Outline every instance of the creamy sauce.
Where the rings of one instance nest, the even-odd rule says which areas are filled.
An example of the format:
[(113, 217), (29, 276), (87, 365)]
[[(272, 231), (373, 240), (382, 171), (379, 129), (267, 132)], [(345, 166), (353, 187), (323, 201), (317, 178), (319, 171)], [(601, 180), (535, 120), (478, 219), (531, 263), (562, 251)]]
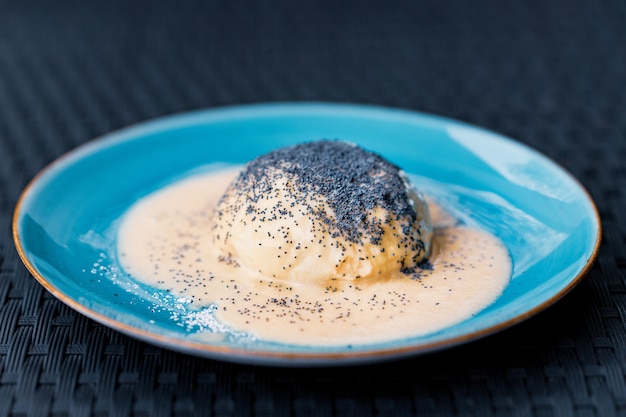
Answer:
[(126, 213), (120, 226), (118, 238), (118, 253), (122, 267), (135, 279), (185, 300), (197, 311), (216, 305), (215, 318), (235, 330), (249, 333), (259, 339), (299, 345), (341, 345), (373, 343), (420, 335), (446, 328), (472, 316), (493, 302), (507, 285), (511, 270), (511, 262), (505, 247), (497, 238), (483, 231), (461, 226), (434, 203), (429, 203), (435, 229), (433, 248), (429, 261), (432, 267), (421, 270), (416, 278), (397, 272), (377, 281), (357, 282), (337, 288), (271, 279), (238, 264), (235, 259), (220, 257), (210, 238), (213, 209), (237, 171), (231, 169), (189, 177), (143, 198)]

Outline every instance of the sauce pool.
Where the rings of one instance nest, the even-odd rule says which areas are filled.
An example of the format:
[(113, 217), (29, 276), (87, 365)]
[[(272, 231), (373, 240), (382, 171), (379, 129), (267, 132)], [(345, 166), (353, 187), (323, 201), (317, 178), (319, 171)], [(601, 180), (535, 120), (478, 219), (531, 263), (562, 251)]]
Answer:
[(145, 197), (132, 206), (123, 218), (118, 233), (117, 250), (122, 268), (137, 281), (168, 292), (186, 303), (197, 312), (210, 310), (217, 320), (235, 331), (248, 333), (258, 339), (296, 345), (334, 346), (375, 343), (417, 336), (443, 329), (469, 318), (492, 303), (502, 292), (510, 278), (511, 260), (505, 247), (498, 238), (482, 230), (461, 225), (433, 202), (429, 203), (435, 234), (428, 266), (411, 276), (398, 272), (379, 279), (332, 289), (306, 283), (272, 279), (241, 266), (234, 260), (225, 261), (210, 238), (214, 208), (228, 185), (239, 172), (235, 168), (190, 176)]

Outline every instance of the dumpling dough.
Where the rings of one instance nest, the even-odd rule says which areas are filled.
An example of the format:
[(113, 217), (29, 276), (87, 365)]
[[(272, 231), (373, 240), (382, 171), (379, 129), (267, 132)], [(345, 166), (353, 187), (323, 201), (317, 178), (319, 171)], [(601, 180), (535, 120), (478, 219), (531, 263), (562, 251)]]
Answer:
[(268, 278), (293, 282), (317, 283), (338, 288), (348, 283), (385, 279), (396, 270), (409, 275), (430, 253), (432, 226), (428, 208), (422, 196), (416, 192), (400, 169), (380, 156), (348, 142), (321, 140), (278, 149), (248, 163), (223, 195), (217, 206), (212, 238), (218, 249), (221, 260), (252, 269)]

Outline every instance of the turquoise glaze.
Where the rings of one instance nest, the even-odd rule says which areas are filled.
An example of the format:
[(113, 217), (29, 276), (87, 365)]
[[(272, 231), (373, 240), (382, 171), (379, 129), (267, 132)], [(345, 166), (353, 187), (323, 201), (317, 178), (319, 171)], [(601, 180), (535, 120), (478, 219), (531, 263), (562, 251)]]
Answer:
[[(514, 141), (491, 132), (451, 120), (408, 111), (369, 106), (315, 103), (276, 103), (209, 110), (163, 118), (116, 132), (77, 148), (43, 170), (25, 190), (15, 210), (13, 228), (17, 250), (34, 277), (60, 300), (95, 320), (130, 335), (161, 346), (206, 357), (252, 363), (286, 365), (316, 365), (372, 362), (432, 351), (465, 342), (502, 330), (548, 307), (569, 291), (584, 276), (596, 255), (600, 238), (600, 221), (594, 204), (585, 190), (571, 175), (542, 155)], [(469, 320), (432, 334), (380, 344), (334, 348), (300, 347), (264, 342), (211, 325), (199, 327), (188, 319), (189, 310), (159, 291), (138, 284), (120, 270), (115, 257), (116, 230), (120, 217), (137, 199), (166, 184), (198, 170), (215, 168), (221, 164), (240, 164), (277, 147), (322, 138), (349, 140), (385, 156), (412, 176), (414, 183), (466, 222), (491, 231), (503, 239), (513, 259), (513, 274), (505, 292), (490, 306)]]

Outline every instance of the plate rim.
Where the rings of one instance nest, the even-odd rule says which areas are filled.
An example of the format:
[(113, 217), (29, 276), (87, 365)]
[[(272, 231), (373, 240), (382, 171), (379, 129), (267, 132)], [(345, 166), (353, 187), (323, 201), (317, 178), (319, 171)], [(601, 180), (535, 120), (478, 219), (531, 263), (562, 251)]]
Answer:
[[(477, 340), (514, 326), (552, 306), (578, 285), (589, 272), (597, 258), (602, 240), (602, 224), (598, 209), (589, 191), (570, 171), (546, 155), (526, 144), (486, 128), (443, 116), (408, 109), (367, 104), (316, 101), (312, 102), (276, 102), (244, 104), (207, 108), (170, 114), (146, 120), (99, 135), (62, 154), (43, 167), (26, 185), (19, 196), (14, 209), (11, 225), (14, 244), (21, 260), (31, 275), (50, 293), (60, 301), (79, 313), (103, 325), (137, 339), (168, 349), (206, 358), (257, 365), (308, 366), (373, 363), (385, 360), (425, 354)], [(142, 133), (154, 132), (169, 127), (182, 127), (198, 119), (210, 124), (212, 120), (224, 120), (224, 116), (235, 118), (239, 115), (253, 115), (288, 113), (295, 110), (312, 109), (330, 109), (348, 111), (360, 116), (365, 112), (384, 113), (384, 116), (395, 116), (433, 123), (439, 126), (447, 124), (466, 127), (483, 134), (521, 146), (542, 158), (564, 173), (584, 196), (591, 209), (595, 227), (595, 240), (590, 254), (579, 272), (542, 303), (511, 318), (483, 328), (455, 336), (424, 343), (409, 343), (393, 347), (380, 347), (338, 352), (292, 352), (239, 348), (232, 345), (221, 346), (183, 339), (153, 332), (122, 322), (82, 304), (59, 289), (39, 271), (30, 259), (22, 243), (18, 225), (25, 200), (33, 194), (43, 179), (84, 156), (110, 146), (114, 146), (136, 137), (140, 138)]]

